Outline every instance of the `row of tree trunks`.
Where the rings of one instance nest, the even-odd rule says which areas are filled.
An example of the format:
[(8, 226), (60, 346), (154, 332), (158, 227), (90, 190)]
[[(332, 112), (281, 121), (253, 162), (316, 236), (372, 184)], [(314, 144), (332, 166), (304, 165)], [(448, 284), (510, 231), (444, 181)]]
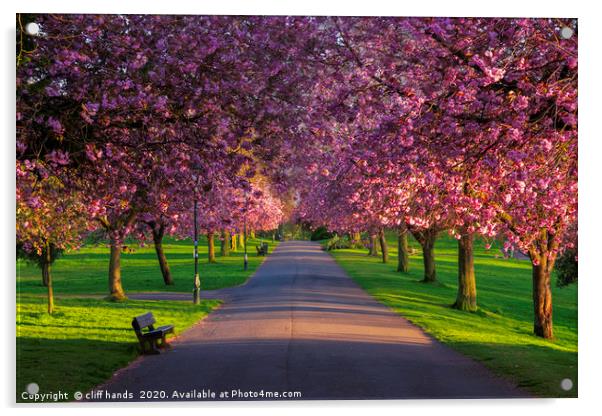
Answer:
[[(534, 319), (534, 334), (544, 338), (553, 338), (551, 275), (556, 256), (549, 256), (550, 249), (541, 254), (534, 250), (529, 253), (534, 264), (532, 268)], [(473, 233), (463, 232), (458, 242), (458, 288), (456, 300), (452, 307), (465, 311), (477, 311), (477, 297), (473, 250), (474, 238)], [(437, 233), (435, 229), (412, 232), (422, 248), (424, 265), (424, 282), (437, 282), (434, 247)], [(114, 300), (124, 300), (126, 297), (122, 287), (120, 262), (121, 254), (121, 243), (111, 239), (110, 246), (109, 277), (110, 297)], [(155, 249), (165, 285), (173, 285), (173, 280), (162, 244), (164, 233), (164, 226), (151, 226)], [(52, 260), (50, 250), (46, 250), (42, 264), (42, 282), (48, 289), (48, 313), (53, 313), (54, 307), (51, 267)], [(397, 271), (406, 273), (409, 269), (408, 240), (406, 227), (398, 229), (398, 258)], [(380, 230), (378, 234), (370, 234), (370, 256), (378, 256), (377, 244), (380, 244), (383, 264), (388, 262), (388, 250), (384, 230)], [(237, 239), (244, 247), (244, 234), (230, 236), (228, 231), (222, 231), (221, 256), (228, 256), (230, 249), (237, 250)], [(210, 263), (215, 263), (215, 234), (211, 232), (207, 234), (208, 240), (208, 259)], [(359, 239), (359, 233), (354, 233), (352, 239)]]
[(401, 227), (398, 231), (397, 241), (398, 249), (398, 258), (397, 271), (405, 273), (409, 272), (409, 253), (408, 244), (407, 227)]

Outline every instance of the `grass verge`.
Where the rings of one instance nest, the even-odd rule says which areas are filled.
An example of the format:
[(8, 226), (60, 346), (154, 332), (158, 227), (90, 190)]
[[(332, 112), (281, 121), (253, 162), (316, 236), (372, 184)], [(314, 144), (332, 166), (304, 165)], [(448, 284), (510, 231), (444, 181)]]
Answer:
[(17, 304), (16, 353), (17, 363), (16, 398), (18, 402), (23, 402), (22, 394), (29, 383), (38, 383), (40, 393), (67, 392), (71, 401), (75, 391), (86, 391), (109, 378), (118, 369), (125, 366), (138, 355), (138, 344), (130, 323), (134, 316), (150, 311), (154, 314), (159, 324), (175, 324), (176, 333), (182, 332), (207, 315), (220, 301), (205, 300), (199, 305), (175, 301), (150, 301), (130, 300), (123, 302), (110, 302), (102, 299), (88, 298), (61, 298), (55, 313), (51, 315), (46, 313), (46, 298), (36, 295), (20, 295)]

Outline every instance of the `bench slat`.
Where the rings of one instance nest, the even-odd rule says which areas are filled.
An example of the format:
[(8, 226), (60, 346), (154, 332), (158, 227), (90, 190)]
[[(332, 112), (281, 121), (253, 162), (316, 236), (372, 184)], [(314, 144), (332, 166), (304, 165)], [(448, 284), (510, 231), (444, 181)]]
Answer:
[(152, 313), (148, 311), (148, 313), (138, 316), (134, 318), (134, 323), (141, 329), (145, 328), (154, 324), (156, 321)]
[(173, 332), (174, 328), (174, 325), (164, 325), (166, 326), (161, 326), (155, 329), (158, 331), (161, 331), (167, 333)]

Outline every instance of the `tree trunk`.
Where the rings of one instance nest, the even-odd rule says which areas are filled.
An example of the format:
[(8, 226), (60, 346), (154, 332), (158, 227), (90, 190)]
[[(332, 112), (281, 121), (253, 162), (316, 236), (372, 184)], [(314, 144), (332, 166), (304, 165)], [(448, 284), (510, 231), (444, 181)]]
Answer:
[(207, 232), (208, 246), (208, 262), (210, 263), (214, 263), (216, 262), (215, 253), (215, 247), (214, 234), (213, 232), (209, 232), (208, 234)]
[(361, 234), (358, 232), (354, 232), (351, 237), (352, 247), (352, 248), (356, 248), (361, 247)]
[(165, 285), (172, 285), (174, 284), (169, 267), (168, 262), (163, 249), (162, 245), (162, 241), (164, 234), (164, 227), (160, 226), (158, 230), (153, 227), (152, 232), (154, 244), (155, 249), (160, 267)]
[(220, 249), (220, 253), (222, 257), (229, 256), (230, 254), (230, 235), (228, 231), (224, 230), (223, 232), (222, 230), (222, 236)]
[(381, 249), (382, 257), (382, 262), (387, 264), (388, 260), (388, 248), (385, 236), (385, 234), (384, 230), (380, 230), (379, 235), (379, 241)]
[(239, 234), (238, 243), (242, 250), (244, 247), (246, 243), (244, 233), (241, 233)]
[(424, 282), (434, 282), (437, 280), (436, 277), (435, 254), (434, 253), (434, 242), (428, 242), (422, 246), (423, 250), (423, 258), (425, 271), (424, 278)]
[(550, 280), (550, 276), (553, 265), (553, 261), (548, 261), (547, 254), (536, 256), (540, 264), (532, 266), (533, 294), (534, 318), (534, 334), (541, 337), (549, 339), (553, 338), (552, 303), (552, 296)]
[(407, 229), (405, 227), (398, 229), (398, 262), (397, 271), (407, 273), (409, 270), (409, 257), (408, 246)]
[(250, 230), (249, 234), (249, 238), (254, 239), (255, 239), (255, 232), (254, 230)]
[(122, 287), (120, 263), (121, 249), (120, 243), (114, 240), (111, 240), (110, 247), (109, 277), (109, 282), (110, 298), (113, 300), (119, 301), (127, 299), (127, 298)]
[(50, 274), (48, 276), (47, 288), (48, 298), (48, 313), (51, 314), (54, 312), (54, 300), (53, 295), (52, 278)]
[(436, 276), (435, 257), (434, 246), (437, 234), (434, 230), (428, 229), (429, 230), (414, 232), (413, 234), (421, 245), (423, 253), (424, 273), (424, 277), (423, 282), (430, 283), (436, 282)]
[(46, 261), (45, 260), (42, 264), (42, 285), (46, 287), (48, 287), (50, 278), (50, 263)]
[(236, 233), (235, 233), (231, 235), (231, 250), (233, 251), (237, 251), (237, 237), (238, 237)]
[(474, 235), (470, 233), (462, 233), (460, 240), (458, 240), (458, 285), (457, 298), (452, 307), (460, 310), (473, 312), (477, 310), (476, 289), (476, 282), (474, 269), (473, 248)]
[(371, 234), (370, 236), (369, 251), (368, 255), (371, 256), (378, 256), (377, 241), (377, 235), (375, 234)]
[(45, 276), (47, 289), (48, 303), (48, 313), (51, 314), (54, 312), (54, 304), (53, 291), (51, 271), (51, 263), (52, 261), (51, 250), (48, 246), (44, 254), (45, 257), (43, 265), (43, 273)]

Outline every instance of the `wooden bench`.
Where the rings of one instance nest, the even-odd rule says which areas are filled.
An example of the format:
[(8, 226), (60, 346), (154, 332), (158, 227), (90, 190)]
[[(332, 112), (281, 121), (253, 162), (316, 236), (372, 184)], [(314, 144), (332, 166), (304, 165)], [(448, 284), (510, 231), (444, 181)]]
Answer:
[(264, 256), (268, 254), (268, 243), (262, 243), (258, 246), (256, 246), (258, 256)]
[(169, 325), (161, 326), (157, 328), (153, 327), (156, 321), (151, 311), (147, 313), (136, 317), (132, 321), (132, 326), (140, 343), (142, 349), (142, 353), (159, 354), (160, 352), (159, 348), (167, 348), (170, 346), (166, 341), (166, 335), (170, 333), (174, 333), (174, 325)]

